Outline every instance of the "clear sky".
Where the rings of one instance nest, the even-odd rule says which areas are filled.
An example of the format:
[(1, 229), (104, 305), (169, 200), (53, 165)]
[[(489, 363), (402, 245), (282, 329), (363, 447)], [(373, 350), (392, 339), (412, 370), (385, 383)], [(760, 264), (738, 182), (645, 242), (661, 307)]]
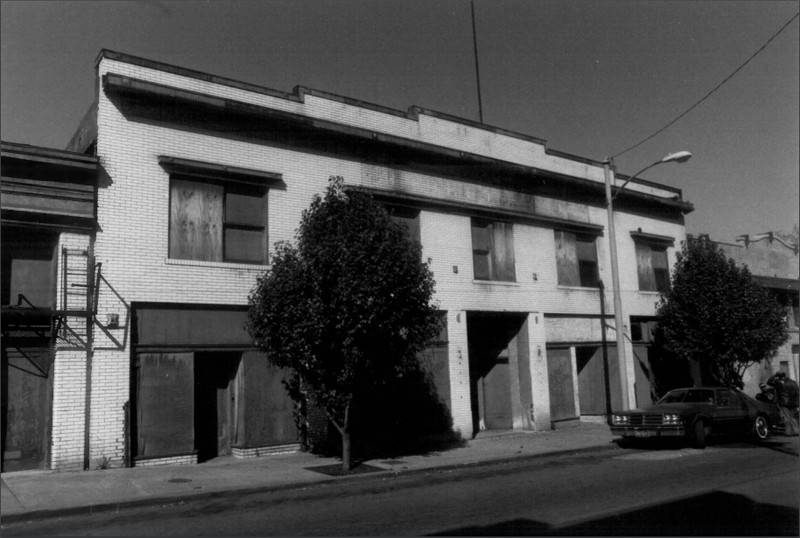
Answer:
[[(0, 125), (2, 140), (63, 149), (94, 98), (94, 61), (102, 47), (285, 91), (301, 85), (402, 110), (414, 105), (477, 121), (478, 107), (469, 0), (412, 1), (365, 0), (91, 1), (21, 2), (2, 0), (0, 4)], [(646, 138), (693, 105), (742, 64), (800, 10), (799, 1), (475, 0), (484, 123), (544, 139), (550, 148), (597, 160), (616, 154)], [(697, 209), (686, 218), (689, 233), (709, 233), (714, 239), (732, 242), (737, 235), (791, 229), (798, 220), (800, 197), (800, 27), (796, 18), (775, 40), (713, 95), (659, 136), (614, 159), (620, 173), (631, 174), (671, 152), (688, 149), (695, 156), (685, 164), (664, 164), (645, 173), (644, 178), (678, 187)]]

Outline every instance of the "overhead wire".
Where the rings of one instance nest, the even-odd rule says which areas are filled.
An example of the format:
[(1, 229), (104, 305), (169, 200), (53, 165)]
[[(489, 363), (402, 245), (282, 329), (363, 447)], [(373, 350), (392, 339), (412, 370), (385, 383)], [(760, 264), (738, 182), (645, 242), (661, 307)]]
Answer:
[(632, 146), (610, 157), (612, 159), (630, 151), (650, 140), (671, 126), (698, 106), (721, 87), (742, 69), (761, 52), (800, 15), (800, 11), (790, 19), (771, 37), (763, 45), (735, 70), (704, 96), (685, 111), (661, 128), (646, 138)]

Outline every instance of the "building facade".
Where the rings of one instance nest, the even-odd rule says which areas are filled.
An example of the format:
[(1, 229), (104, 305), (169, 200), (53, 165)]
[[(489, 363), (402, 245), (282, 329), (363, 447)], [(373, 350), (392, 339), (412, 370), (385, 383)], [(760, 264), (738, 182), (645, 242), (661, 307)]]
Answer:
[(2, 142), (0, 149), (2, 225), (0, 229), (2, 275), (2, 471), (11, 471), (48, 468), (83, 469), (89, 464), (84, 459), (89, 442), (84, 425), (89, 408), (89, 375), (92, 360), (91, 349), (95, 267), (92, 248), (96, 227), (95, 216), (98, 162), (97, 157), (25, 145)]
[(744, 374), (745, 392), (753, 395), (759, 392), (759, 385), (781, 370), (790, 378), (796, 381), (800, 379), (798, 359), (800, 352), (800, 269), (797, 246), (788, 244), (771, 234), (762, 234), (752, 238), (742, 235), (736, 244), (714, 241), (724, 253), (741, 266), (747, 266), (755, 281), (768, 289), (785, 308), (788, 339), (778, 350), (775, 356), (749, 368)]
[[(296, 432), (281, 377), (253, 348), (243, 328), (247, 299), (258, 275), (269, 268), (269, 254), (276, 242), (292, 240), (302, 212), (333, 176), (343, 176), (346, 185), (367, 188), (410, 228), (423, 246), (423, 258), (436, 277), (436, 302), (447, 322), (444, 337), (427, 351), (439, 395), (451, 414), (453, 431), (466, 439), (485, 429), (549, 429), (561, 421), (602, 419), (609, 410), (647, 403), (650, 397), (647, 330), (685, 232), (684, 215), (693, 209), (677, 189), (634, 178), (615, 201), (615, 212), (627, 349), (625, 365), (616, 360), (613, 304), (611, 282), (602, 163), (548, 149), (545, 141), (415, 107), (403, 112), (304, 88), (287, 93), (104, 50), (97, 59), (97, 99), (68, 149), (96, 155), (100, 165), (94, 255), (102, 277), (98, 282), (88, 421), (88, 459), (114, 466), (197, 462), (222, 454), (250, 456), (296, 449)], [(619, 367), (627, 379), (628, 402), (622, 402)], [(75, 425), (74, 444), (83, 448), (82, 430)], [(68, 452), (54, 449), (52, 462), (62, 462)]]

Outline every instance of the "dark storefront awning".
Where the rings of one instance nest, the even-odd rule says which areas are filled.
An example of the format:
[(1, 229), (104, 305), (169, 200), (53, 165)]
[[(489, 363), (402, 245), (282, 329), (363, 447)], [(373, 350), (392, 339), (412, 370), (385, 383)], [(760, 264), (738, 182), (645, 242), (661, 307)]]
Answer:
[(245, 306), (224, 306), (158, 304), (160, 305), (135, 305), (136, 335), (135, 343), (137, 350), (154, 349), (172, 350), (187, 349), (248, 349), (253, 347), (252, 339), (246, 330), (247, 312)]

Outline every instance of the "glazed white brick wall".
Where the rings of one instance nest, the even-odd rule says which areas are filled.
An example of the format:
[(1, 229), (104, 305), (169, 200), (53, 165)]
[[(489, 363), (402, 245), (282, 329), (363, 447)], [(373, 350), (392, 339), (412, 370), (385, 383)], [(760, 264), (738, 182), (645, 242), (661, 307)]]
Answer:
[(140, 460), (135, 463), (135, 467), (153, 467), (160, 466), (183, 465), (193, 465), (197, 463), (197, 457), (194, 455), (187, 455), (185, 456), (180, 456), (160, 458), (156, 458), (145, 460)]
[(451, 403), (450, 407), (453, 424), (453, 431), (459, 433), (463, 439), (471, 439), (473, 432), (470, 397), (469, 356), (468, 352), (466, 311), (447, 310), (448, 335), (449, 343), (448, 347), (449, 369)]
[[(84, 340), (77, 337), (57, 338), (53, 369), (53, 387), (50, 468), (60, 470), (82, 470), (84, 465), (86, 401), (86, 377), (87, 353)], [(85, 309), (85, 304), (64, 303), (64, 284), (62, 278), (65, 260), (61, 250), (88, 251), (91, 239), (89, 235), (74, 233), (63, 233), (59, 235), (56, 294), (58, 309), (70, 308)], [(86, 318), (69, 317), (67, 321), (67, 327), (80, 335), (86, 335)], [(67, 281), (68, 285), (79, 282)], [(81, 257), (72, 260), (83, 261)]]
[(529, 314), (527, 324), (530, 355), (530, 363), (533, 410), (533, 426), (536, 431), (542, 431), (551, 429), (550, 403), (545, 330), (545, 323), (543, 317), (537, 312)]
[[(120, 328), (96, 329), (92, 399), (91, 458), (121, 462), (124, 443), (124, 405), (130, 394), (130, 305), (136, 301), (244, 305), (258, 275), (265, 269), (259, 266), (168, 260), (169, 176), (157, 162), (160, 155), (280, 173), (287, 188), (268, 191), (268, 230), (270, 244), (293, 239), (301, 214), (316, 194), (324, 190), (329, 176), (340, 175), (350, 184), (440, 198), (454, 192), (480, 206), (522, 208), (533, 204), (538, 213), (605, 227), (606, 210), (537, 196), (527, 197), (497, 188), (466, 186), (461, 182), (261, 144), (127, 120), (101, 90), (98, 108), (98, 154), (109, 179), (98, 191), (99, 231), (94, 249), (105, 280), (101, 283), (98, 314), (101, 321), (109, 313), (119, 313)], [(472, 434), (466, 328), (467, 310), (507, 311), (532, 313), (528, 323), (535, 427), (549, 426), (549, 401), (546, 370), (547, 313), (594, 315), (600, 314), (599, 291), (558, 287), (553, 229), (515, 222), (514, 231), (517, 283), (482, 283), (473, 280), (470, 217), (425, 210), (420, 217), (423, 258), (429, 260), (437, 282), (435, 302), (449, 314), (451, 403), (455, 429), (467, 437)], [(600, 167), (545, 154), (543, 145), (420, 114), (415, 120), (308, 95), (303, 103), (105, 59), (99, 64), (99, 75), (110, 72), (249, 103), (326, 119), (602, 182)], [(634, 244), (629, 232), (641, 228), (643, 232), (674, 237), (677, 247), (684, 238), (684, 226), (627, 214), (617, 214), (617, 229), (625, 315), (653, 315), (657, 295), (638, 292)], [(607, 236), (598, 238), (598, 254), (601, 278), (608, 283), (605, 310), (613, 315)], [(674, 249), (669, 250), (669, 260), (674, 263)], [(650, 188), (635, 184), (637, 190)]]
[(53, 409), (51, 439), (51, 468), (57, 470), (81, 470), (84, 466), (85, 423), (86, 355), (84, 351), (56, 350), (53, 372)]
[(92, 469), (105, 459), (109, 467), (122, 467), (124, 463), (125, 431), (125, 421), (124, 406), (129, 397), (130, 353), (95, 348), (92, 363), (91, 405), (90, 428), (90, 458)]

